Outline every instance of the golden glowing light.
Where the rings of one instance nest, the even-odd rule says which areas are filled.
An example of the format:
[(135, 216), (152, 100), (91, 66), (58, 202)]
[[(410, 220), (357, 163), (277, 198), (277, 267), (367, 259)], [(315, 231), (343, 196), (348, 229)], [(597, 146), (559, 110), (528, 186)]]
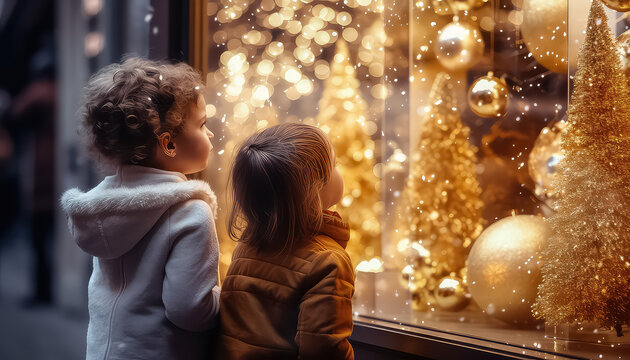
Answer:
[(297, 90), (300, 94), (307, 95), (313, 92), (313, 86), (312, 81), (306, 78), (304, 78), (297, 82), (295, 86)]
[(387, 97), (388, 93), (386, 86), (382, 84), (375, 84), (370, 91), (371, 95), (375, 98), (380, 99), (384, 99)]
[(262, 60), (262, 61), (258, 63), (256, 70), (259, 75), (266, 76), (270, 75), (273, 72), (274, 68), (274, 63), (269, 60)]
[(245, 103), (241, 102), (237, 104), (236, 104), (234, 108), (234, 116), (238, 118), (246, 118), (249, 116), (250, 112), (249, 106)]
[(267, 54), (268, 54), (274, 57), (281, 55), (284, 51), (284, 47), (283, 43), (276, 41), (274, 41), (268, 45), (266, 50)]
[(206, 117), (209, 118), (214, 117), (216, 114), (216, 109), (215, 105), (211, 104), (207, 104), (206, 107)]
[(294, 68), (290, 68), (285, 72), (284, 76), (285, 80), (291, 83), (296, 83), (300, 80), (302, 75), (300, 71), (299, 70)]
[(279, 27), (283, 24), (284, 20), (281, 14), (277, 13), (273, 13), (268, 17), (268, 21), (271, 26), (274, 27)]
[(315, 36), (314, 39), (316, 43), (320, 45), (324, 45), (330, 42), (331, 38), (329, 33), (325, 31), (318, 31)]
[(318, 79), (323, 80), (328, 78), (330, 74), (330, 68), (327, 61), (322, 60), (320, 60), (316, 62), (314, 70), (315, 74), (315, 75)]
[(352, 21), (352, 17), (349, 13), (345, 12), (341, 12), (337, 14), (336, 19), (336, 20), (339, 25), (345, 26), (349, 25)]
[(254, 87), (252, 95), (253, 99), (261, 101), (264, 101), (270, 98), (270, 92), (268, 87), (264, 85), (258, 85)]
[(342, 35), (344, 39), (345, 40), (349, 42), (353, 42), (357, 40), (358, 36), (358, 32), (356, 29), (352, 28), (346, 28), (345, 30), (344, 28)]

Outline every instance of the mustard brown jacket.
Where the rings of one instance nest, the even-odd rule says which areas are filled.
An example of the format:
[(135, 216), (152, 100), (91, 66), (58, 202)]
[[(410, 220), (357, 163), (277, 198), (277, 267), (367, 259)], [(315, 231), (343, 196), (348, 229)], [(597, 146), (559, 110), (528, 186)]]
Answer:
[(323, 227), (314, 238), (293, 250), (289, 256), (266, 255), (243, 243), (237, 244), (220, 296), (221, 319), (220, 354), (222, 359), (354, 359), (354, 353), (348, 339), (352, 332), (352, 309), (351, 300), (354, 290), (354, 276), (353, 267), (345, 248), (349, 238), (348, 225), (341, 220), (336, 213), (325, 212)]

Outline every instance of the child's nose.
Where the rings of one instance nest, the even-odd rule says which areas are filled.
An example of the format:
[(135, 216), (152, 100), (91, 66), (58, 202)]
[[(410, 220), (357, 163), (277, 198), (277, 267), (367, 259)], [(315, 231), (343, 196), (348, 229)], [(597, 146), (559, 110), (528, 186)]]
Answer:
[(209, 130), (207, 129), (209, 139), (212, 140), (214, 138), (214, 134)]

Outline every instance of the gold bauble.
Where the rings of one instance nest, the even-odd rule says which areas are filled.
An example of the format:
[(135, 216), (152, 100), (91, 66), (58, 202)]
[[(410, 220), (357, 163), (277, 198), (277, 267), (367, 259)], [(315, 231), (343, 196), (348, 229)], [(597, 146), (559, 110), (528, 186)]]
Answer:
[(461, 279), (455, 276), (447, 276), (440, 280), (434, 294), (436, 303), (440, 309), (448, 311), (460, 311), (468, 305), (470, 297), (466, 290), (466, 288)]
[(550, 233), (549, 226), (542, 218), (530, 215), (519, 215), (502, 219), (487, 228), (474, 243), (468, 259), (468, 288), (474, 300), (486, 313), (496, 318), (512, 324), (524, 324), (533, 323), (534, 319), (531, 312), (531, 306), (537, 296), (537, 288), (541, 280), (541, 251)]
[(501, 117), (507, 113), (509, 102), (509, 92), (505, 80), (495, 77), (491, 72), (487, 75), (476, 80), (469, 89), (468, 98), (468, 102), (471, 109), (476, 115), (486, 118)]
[(630, 29), (620, 35), (617, 39), (617, 42), (620, 53), (621, 61), (626, 78), (630, 84)]
[(557, 165), (564, 156), (561, 150), (561, 131), (566, 125), (566, 121), (559, 121), (555, 126), (543, 128), (535, 143), (529, 156), (528, 167), (529, 173), (535, 184), (535, 194), (538, 199), (545, 202), (555, 199), (558, 195), (551, 188), (551, 184), (557, 170)]
[(399, 279), (399, 284), (404, 288), (410, 288), (411, 284), (411, 282), (414, 278), (414, 273), (415, 271), (411, 265), (406, 265), (401, 271), (401, 275)]
[(422, 312), (429, 311), (433, 305), (435, 300), (433, 294), (428, 288), (429, 283), (429, 279), (420, 277), (421, 278), (414, 278), (410, 281), (409, 285), (409, 289), (411, 293), (412, 303), (412, 309), (416, 311)]
[(603, 3), (608, 7), (614, 10), (622, 12), (626, 12), (630, 11), (630, 0), (602, 0)]
[(417, 269), (422, 266), (431, 264), (431, 260), (430, 253), (419, 241), (413, 241), (408, 238), (402, 238), (398, 243), (396, 247), (397, 252), (404, 261), (404, 265), (410, 265)]
[[(586, 27), (587, 16), (570, 16), (571, 22), (569, 27), (567, 4), (569, 0), (523, 0), (522, 10), (523, 20), (521, 27), (521, 35), (528, 49), (540, 64), (551, 71), (559, 73), (567, 73), (569, 63), (573, 70), (577, 65), (578, 44), (584, 39), (584, 31)], [(586, 14), (590, 5), (590, 0), (570, 0), (570, 13), (577, 15)], [(571, 51), (568, 50), (571, 45)]]
[(412, 241), (407, 238), (399, 240), (397, 247), (398, 258), (402, 258), (403, 262), (400, 281), (403, 286), (408, 287), (413, 282), (415, 278), (423, 277), (431, 271), (432, 263), (430, 256), (430, 252), (426, 249), (417, 241)]
[(432, 0), (433, 8), (436, 14), (441, 15), (449, 15), (455, 14), (460, 11), (469, 11), (474, 8), (478, 8), (489, 0)]
[(485, 45), (480, 30), (474, 25), (464, 22), (456, 21), (450, 23), (441, 29), (434, 44), (434, 51), (439, 62), (442, 66), (452, 71), (466, 70), (477, 64), (483, 56)]

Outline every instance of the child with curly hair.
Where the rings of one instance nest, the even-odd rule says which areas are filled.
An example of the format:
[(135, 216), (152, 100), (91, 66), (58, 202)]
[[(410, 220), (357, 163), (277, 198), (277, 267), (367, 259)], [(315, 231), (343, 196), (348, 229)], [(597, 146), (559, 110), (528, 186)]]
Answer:
[(187, 179), (186, 175), (201, 171), (207, 166), (213, 135), (206, 126), (206, 105), (202, 95), (203, 84), (198, 72), (184, 64), (170, 64), (129, 57), (125, 62), (105, 67), (92, 77), (86, 86), (82, 118), (84, 133), (99, 160), (116, 166), (116, 172), (90, 191), (69, 190), (62, 196), (62, 207), (67, 214), (70, 232), (80, 247), (93, 256), (93, 270), (88, 287), (89, 324), (87, 338), (87, 359), (201, 359), (207, 355), (208, 331), (215, 327), (219, 308), (218, 259), (219, 252), (214, 220), (216, 213), (216, 197), (206, 182)]

